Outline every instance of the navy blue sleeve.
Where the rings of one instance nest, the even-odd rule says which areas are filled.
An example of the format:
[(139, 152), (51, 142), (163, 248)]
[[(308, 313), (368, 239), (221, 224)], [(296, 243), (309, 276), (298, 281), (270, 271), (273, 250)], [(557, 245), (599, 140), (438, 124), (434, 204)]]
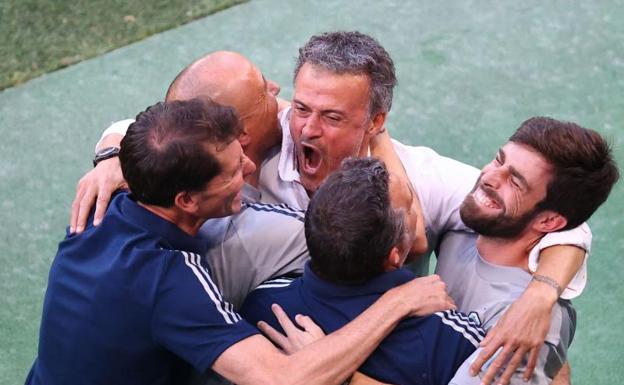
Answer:
[(248, 295), (243, 305), (240, 310), (240, 313), (243, 318), (255, 326), (260, 321), (264, 321), (274, 328), (278, 331), (283, 333), (283, 331), (271, 309), (271, 305), (277, 302), (271, 294), (274, 289), (256, 289)]
[(429, 318), (426, 333), (422, 333), (423, 338), (427, 351), (431, 352), (429, 359), (430, 372), (433, 377), (433, 383), (438, 384), (448, 384), (461, 364), (475, 351), (481, 341), (485, 336), (485, 331), (468, 318), (465, 314), (451, 310), (442, 312), (439, 312)]
[(154, 307), (152, 323), (153, 337), (156, 341), (202, 372), (210, 368), (221, 353), (231, 346), (245, 338), (258, 333), (256, 329), (242, 319), (233, 309), (231, 304), (224, 301), (218, 289), (211, 278), (208, 269), (204, 266), (200, 255), (186, 252), (170, 252), (159, 283), (157, 299)]

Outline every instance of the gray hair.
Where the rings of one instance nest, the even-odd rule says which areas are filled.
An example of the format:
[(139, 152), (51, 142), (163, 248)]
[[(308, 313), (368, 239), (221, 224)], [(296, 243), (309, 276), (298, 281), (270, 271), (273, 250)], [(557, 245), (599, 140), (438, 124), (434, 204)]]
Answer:
[(371, 91), (369, 109), (371, 117), (380, 112), (388, 112), (391, 107), (393, 95), (393, 89), (397, 83), (393, 61), (388, 53), (374, 38), (356, 31), (338, 31), (324, 33), (320, 35), (312, 36), (304, 46), (299, 49), (299, 56), (297, 60), (294, 76), (296, 78), (303, 64), (308, 63), (325, 69), (338, 74), (363, 74), (369, 77), (371, 84)]

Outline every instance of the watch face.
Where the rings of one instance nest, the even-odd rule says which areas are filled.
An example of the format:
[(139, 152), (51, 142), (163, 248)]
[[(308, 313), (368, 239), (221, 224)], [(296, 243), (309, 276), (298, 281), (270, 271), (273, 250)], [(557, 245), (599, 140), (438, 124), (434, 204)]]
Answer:
[(116, 147), (107, 147), (97, 152), (95, 158), (94, 157), (93, 162), (94, 168), (100, 161), (105, 160), (119, 155), (120, 148)]
[(115, 147), (109, 147), (101, 150), (96, 154), (97, 157), (101, 157), (106, 156), (110, 154), (114, 153), (117, 151), (119, 151), (119, 149)]

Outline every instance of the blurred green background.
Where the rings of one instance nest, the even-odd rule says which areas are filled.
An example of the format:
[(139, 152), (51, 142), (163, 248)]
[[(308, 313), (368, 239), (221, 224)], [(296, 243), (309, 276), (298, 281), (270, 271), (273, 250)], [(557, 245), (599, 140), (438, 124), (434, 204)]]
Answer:
[(152, 0), (148, 1), (126, 0), (76, 0), (72, 1), (60, 0), (2, 0), (0, 4), (0, 57), (0, 90), (22, 83), (32, 78), (107, 52), (116, 48), (186, 23), (190, 21), (247, 0)]
[[(510, 2), (484, 0), (436, 2), (418, 1), (357, 1), (253, 0), (0, 92), (0, 208), (0, 239), (2, 243), (0, 285), (0, 384), (22, 383), (36, 353), (41, 308), (49, 266), (67, 224), (76, 181), (90, 168), (93, 146), (101, 131), (112, 121), (132, 116), (162, 98), (170, 81), (187, 64), (211, 50), (226, 49), (242, 52), (258, 65), (267, 77), (280, 82), (285, 99), (292, 95), (291, 77), (297, 50), (312, 34), (328, 30), (357, 29), (375, 36), (395, 59), (399, 82), (388, 124), (393, 136), (409, 144), (429, 146), (444, 154), (477, 166), (484, 164), (523, 120), (533, 115), (546, 115), (595, 128), (611, 139), (619, 165), (624, 164), (623, 138), (624, 104), (624, 1), (571, 2), (567, 0)], [(578, 313), (578, 329), (570, 354), (573, 384), (614, 384), (623, 382), (624, 313), (620, 308), (624, 295), (619, 275), (624, 269), (624, 247), (623, 228), (624, 192), (620, 181), (608, 201), (590, 221), (594, 236), (588, 288), (575, 303)]]

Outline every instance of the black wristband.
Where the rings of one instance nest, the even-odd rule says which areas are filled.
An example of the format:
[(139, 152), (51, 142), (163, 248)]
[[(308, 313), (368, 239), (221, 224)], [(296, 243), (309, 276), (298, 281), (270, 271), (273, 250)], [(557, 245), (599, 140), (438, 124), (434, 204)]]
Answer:
[(107, 147), (97, 152), (93, 160), (93, 166), (96, 167), (98, 163), (102, 161), (119, 155), (120, 149), (119, 147)]

